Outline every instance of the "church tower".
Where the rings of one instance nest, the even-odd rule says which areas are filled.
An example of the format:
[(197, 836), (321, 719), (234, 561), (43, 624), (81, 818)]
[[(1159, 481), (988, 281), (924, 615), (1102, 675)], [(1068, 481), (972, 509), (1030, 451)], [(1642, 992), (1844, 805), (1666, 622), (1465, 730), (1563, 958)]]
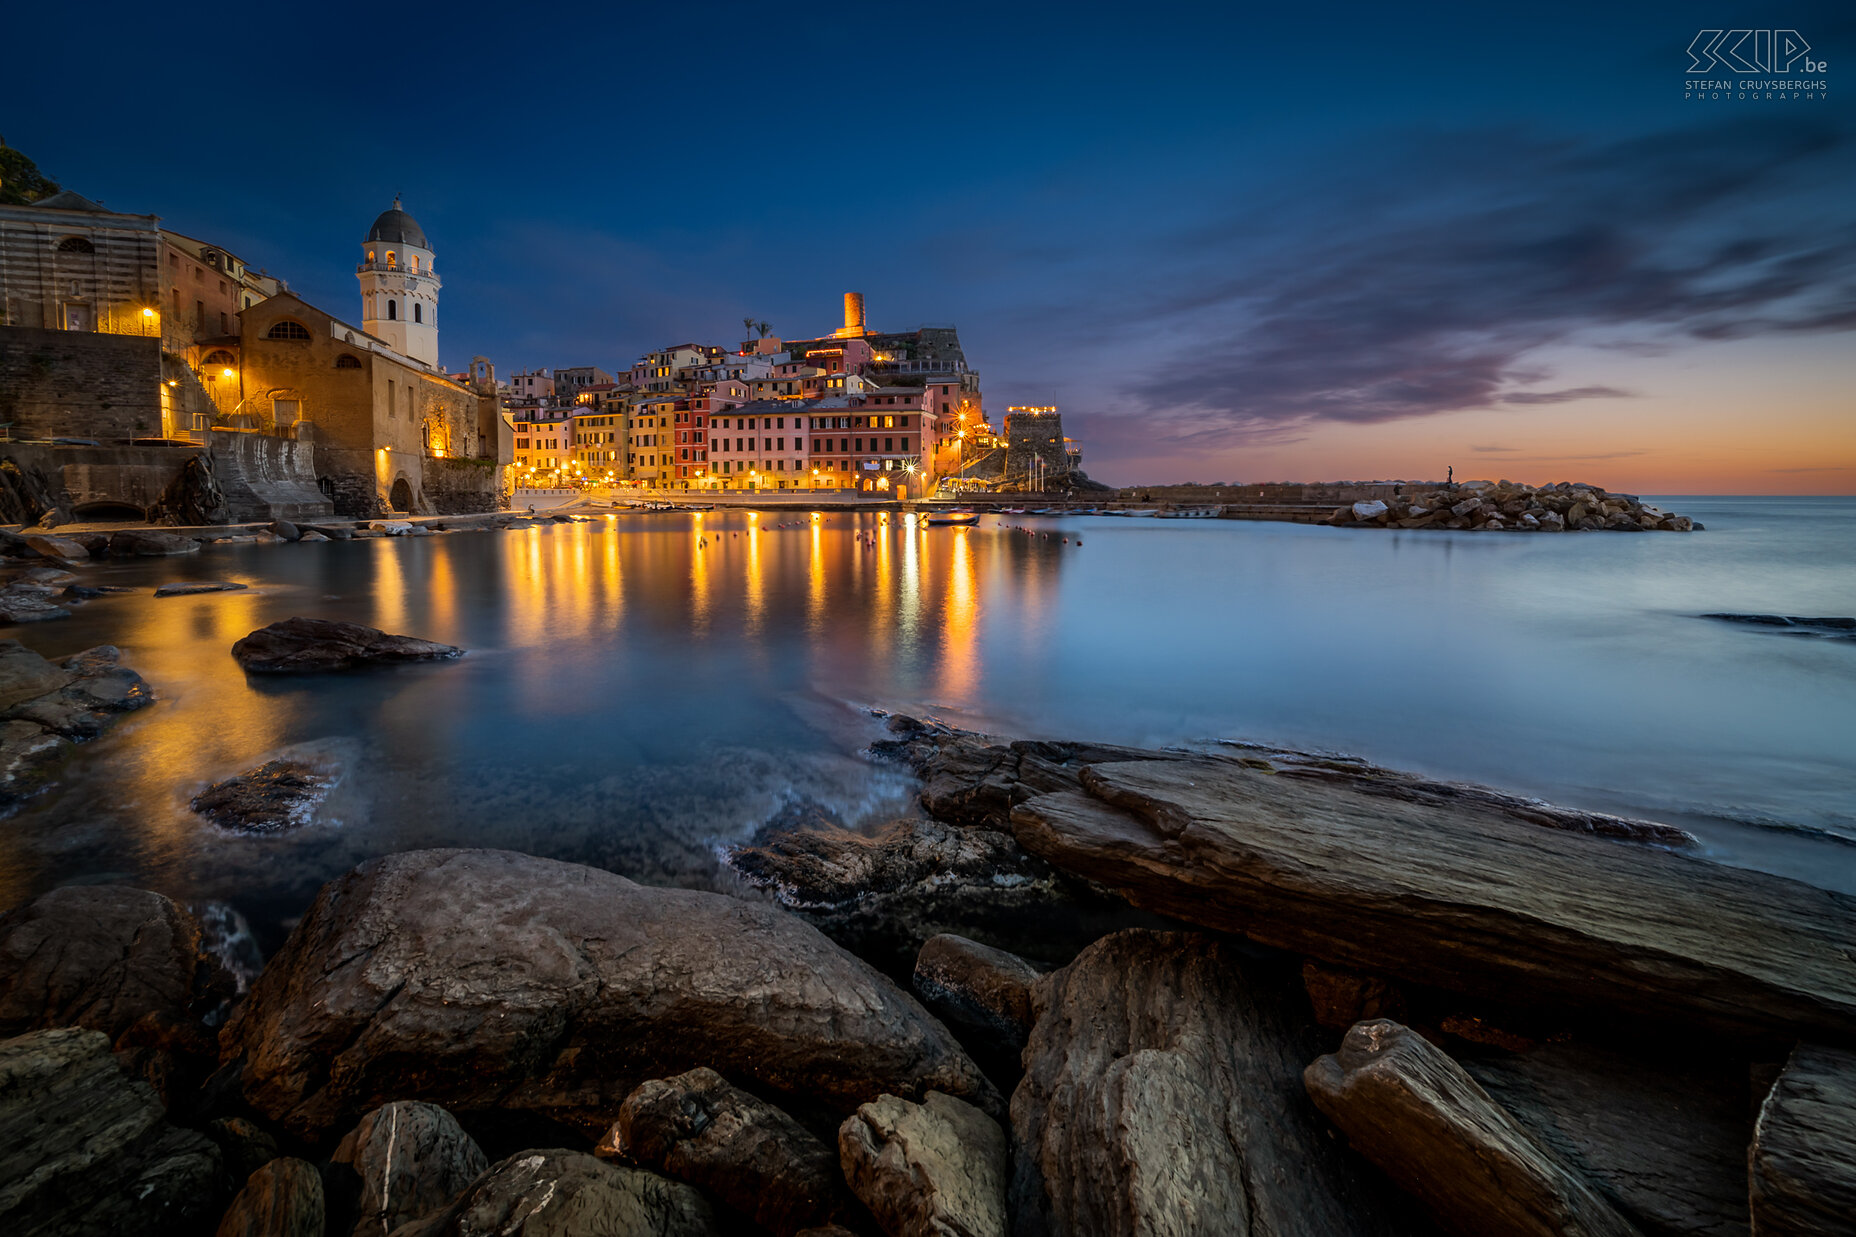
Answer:
[(400, 353), (438, 368), (436, 312), (440, 282), (433, 269), (433, 253), (419, 224), (403, 210), (397, 195), (392, 206), (375, 220), (363, 245), (363, 260), (357, 269), (363, 301), (362, 328)]

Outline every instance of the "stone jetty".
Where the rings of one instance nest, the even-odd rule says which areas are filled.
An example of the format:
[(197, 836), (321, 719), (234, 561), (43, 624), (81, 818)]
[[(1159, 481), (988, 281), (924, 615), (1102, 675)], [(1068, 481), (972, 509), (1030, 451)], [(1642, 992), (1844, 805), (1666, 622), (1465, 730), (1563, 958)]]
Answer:
[(1391, 498), (1357, 502), (1335, 509), (1326, 523), (1339, 527), (1548, 532), (1577, 531), (1694, 531), (1703, 527), (1689, 517), (1665, 512), (1630, 495), (1613, 493), (1589, 484), (1561, 482), (1538, 487), (1504, 480), (1463, 482), (1455, 485), (1398, 487), (1400, 492)]

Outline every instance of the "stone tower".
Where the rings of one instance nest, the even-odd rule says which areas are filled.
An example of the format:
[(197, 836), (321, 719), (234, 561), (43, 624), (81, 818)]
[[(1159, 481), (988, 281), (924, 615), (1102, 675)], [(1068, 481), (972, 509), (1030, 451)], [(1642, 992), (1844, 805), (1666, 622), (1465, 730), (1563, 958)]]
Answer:
[(436, 315), (440, 282), (433, 268), (433, 253), (421, 226), (402, 209), (399, 197), (374, 222), (363, 244), (363, 260), (357, 269), (363, 302), (362, 328), (400, 353), (438, 367)]

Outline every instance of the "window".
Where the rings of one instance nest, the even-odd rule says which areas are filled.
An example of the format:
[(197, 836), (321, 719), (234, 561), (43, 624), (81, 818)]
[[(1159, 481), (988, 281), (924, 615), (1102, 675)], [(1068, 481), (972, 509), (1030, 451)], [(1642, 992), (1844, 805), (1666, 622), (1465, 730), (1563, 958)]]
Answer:
[(386, 251), (386, 264), (389, 269), (397, 269), (397, 259), (395, 251)]
[(196, 330), (203, 330), (205, 327), (205, 307), (203, 301), (196, 301), (196, 308), (194, 325)]
[(225, 334), (229, 333), (228, 320), (228, 315), (224, 312), (220, 312), (218, 316), (219, 318), (219, 327), (221, 334)]
[(422, 304), (415, 302), (413, 309), (413, 321), (416, 323), (422, 323)]
[(299, 323), (289, 320), (280, 320), (267, 331), (267, 338), (275, 340), (308, 341), (311, 337), (309, 331)]
[(362, 364), (357, 357), (349, 354), (343, 354), (335, 361), (335, 368), (340, 369), (358, 370), (362, 368)]
[(273, 399), (273, 423), (280, 427), (295, 424), (298, 417), (299, 401), (292, 399)]
[(58, 252), (87, 254), (96, 252), (92, 241), (80, 236), (72, 236), (64, 239), (57, 246)]
[(235, 358), (231, 352), (221, 349), (216, 349), (205, 356), (202, 362), (203, 368), (223, 367), (235, 365)]

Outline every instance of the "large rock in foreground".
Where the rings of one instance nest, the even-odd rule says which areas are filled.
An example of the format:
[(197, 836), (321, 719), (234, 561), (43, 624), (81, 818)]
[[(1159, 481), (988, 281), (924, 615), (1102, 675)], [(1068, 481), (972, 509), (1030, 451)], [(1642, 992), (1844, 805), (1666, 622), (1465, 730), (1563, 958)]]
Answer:
[(315, 1139), (389, 1098), (420, 1098), (459, 1112), (482, 1109), (526, 1110), (599, 1135), (637, 1084), (707, 1064), (774, 1098), (796, 1115), (838, 1119), (885, 1091), (914, 1097), (936, 1088), (998, 1108), (998, 1096), (946, 1030), (897, 986), (802, 922), (778, 909), (699, 891), (644, 887), (609, 872), (501, 851), (429, 850), (372, 860), (327, 886), (220, 1037), (225, 1059), (244, 1058), (243, 1091), (255, 1108), (299, 1135)]
[(1450, 1231), (1464, 1237), (1639, 1237), (1638, 1231), (1585, 1182), (1536, 1142), (1447, 1055), (1408, 1028), (1384, 1020), (1359, 1024), (1349, 1031), (1339, 1052), (1319, 1058), (1305, 1071), (1307, 1090), (1355, 1148), (1423, 1201)]
[(338, 1147), (330, 1162), (331, 1193), (340, 1196), (340, 1218), (345, 1222), (354, 1213), (352, 1232), (358, 1236), (390, 1233), (402, 1224), (428, 1216), (446, 1207), (489, 1167), (486, 1155), (450, 1114), (438, 1106), (412, 1101), (399, 1101), (385, 1105), (366, 1116)]
[(1004, 1132), (993, 1119), (964, 1102), (932, 1091), (920, 1105), (886, 1095), (860, 1108), (839, 1130), (839, 1149), (845, 1177), (852, 1189), (888, 1234), (929, 1234), (953, 1237), (1007, 1237), (1007, 1148)]
[(0, 918), (0, 1036), (58, 1026), (79, 1026), (103, 1032), (113, 1040), (147, 1015), (169, 1023), (195, 1021), (231, 994), (229, 983), (203, 949), (201, 928), (192, 914), (163, 895), (122, 886), (72, 886), (53, 890)]
[(524, 1151), (492, 1166), (448, 1209), (397, 1230), (392, 1237), (603, 1237), (722, 1237), (709, 1204), (691, 1187), (642, 1171), (604, 1162), (589, 1155), (561, 1149)]
[(407, 636), (393, 635), (360, 624), (294, 617), (255, 631), (233, 644), (232, 653), (244, 670), (257, 673), (314, 673), (346, 670), (363, 667), (449, 660), (463, 656), (462, 648)]
[(314, 1165), (300, 1159), (286, 1157), (273, 1159), (252, 1172), (222, 1218), (214, 1237), (325, 1237), (326, 1209), (321, 1179)]
[(61, 1027), (0, 1041), (0, 1231), (12, 1237), (144, 1237), (178, 1237), (210, 1231), (216, 1208), (220, 1155), (203, 1135), (169, 1126), (154, 1091), (145, 1083), (127, 1078), (112, 1054), (108, 1038), (95, 1031)]
[(1042, 1011), (1024, 1055), (1026, 1073), (1012, 1097), (1011, 1116), (1016, 1139), (1012, 1201), (1016, 1237), (1123, 1237), (1159, 1233), (1238, 1237), (1301, 1233), (1361, 1236), (1421, 1231), (1408, 1225), (1407, 1203), (1373, 1180), (1335, 1139), (1303, 1089), (1301, 1071), (1321, 1049), (1295, 975), (1243, 957), (1234, 944), (1203, 935), (1136, 931), (1106, 937), (1039, 983)]
[(1753, 1230), (1757, 1237), (1847, 1237), (1856, 1232), (1856, 1053), (1800, 1044), (1762, 1105), (1748, 1159)]
[(1344, 783), (1309, 780), (1210, 759), (1099, 764), (1082, 773), (1083, 791), (1040, 795), (1013, 810), (1014, 831), (1026, 848), (1060, 866), (1118, 888), (1139, 906), (1331, 962), (1493, 1000), (1702, 1023), (1729, 1032), (1806, 1034), (1856, 1043), (1856, 898), (1654, 846), (1567, 835), (1485, 802), (1414, 799)]

